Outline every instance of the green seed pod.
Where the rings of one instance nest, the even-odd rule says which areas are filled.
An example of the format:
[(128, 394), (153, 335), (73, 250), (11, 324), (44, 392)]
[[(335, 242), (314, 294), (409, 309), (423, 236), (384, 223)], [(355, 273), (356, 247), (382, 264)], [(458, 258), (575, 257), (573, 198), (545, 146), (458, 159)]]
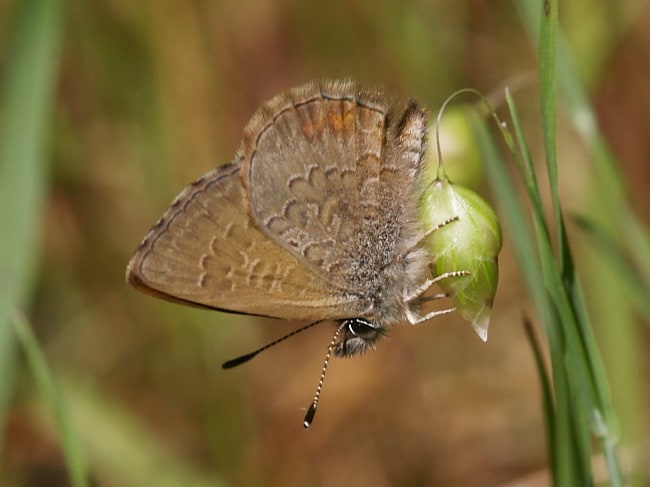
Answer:
[(482, 340), (486, 341), (490, 316), (498, 280), (498, 268), (497, 257), (502, 245), (501, 228), (497, 217), (493, 210), (481, 197), (471, 190), (451, 183), (445, 179), (437, 179), (427, 187), (421, 200), (420, 219), (425, 228), (432, 228), (452, 218), (459, 218), (433, 232), (424, 242), (432, 258), (434, 276), (441, 276), (447, 273), (459, 271), (469, 271), (468, 275), (444, 278), (438, 283), (442, 290), (450, 296), (457, 310), (465, 320), (469, 322)]

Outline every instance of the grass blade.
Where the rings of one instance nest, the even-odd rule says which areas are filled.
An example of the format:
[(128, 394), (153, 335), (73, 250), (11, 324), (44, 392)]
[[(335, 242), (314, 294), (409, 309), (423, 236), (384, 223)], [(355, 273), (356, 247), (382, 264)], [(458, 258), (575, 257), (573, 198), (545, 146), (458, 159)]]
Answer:
[[(565, 229), (558, 189), (556, 146), (556, 123), (557, 85), (559, 81), (565, 95), (566, 103), (577, 124), (584, 124), (579, 129), (593, 141), (595, 124), (585, 93), (577, 77), (558, 27), (558, 0), (546, 0), (543, 5), (543, 11), (540, 18), (538, 2), (521, 1), (520, 6), (525, 20), (534, 38), (539, 38), (542, 108), (544, 138), (558, 241), (559, 262), (555, 265), (547, 243), (542, 242), (543, 236), (537, 235), (543, 250), (541, 257), (547, 289), (557, 310), (563, 347), (556, 347), (550, 339), (552, 361), (564, 365), (559, 371), (566, 375), (569, 396), (564, 398), (558, 393), (556, 397), (558, 411), (565, 411), (576, 429), (573, 439), (578, 450), (575, 466), (568, 463), (565, 467), (583, 471), (585, 481), (590, 469), (591, 431), (599, 438), (609, 465), (612, 485), (624, 485), (621, 470), (616, 457), (616, 438), (617, 422), (612, 408), (609, 387), (582, 294), (582, 289), (577, 275)], [(608, 187), (604, 188), (609, 199), (620, 205), (622, 189), (614, 164), (604, 164), (601, 150), (599, 170)], [(568, 482), (571, 476), (559, 471), (559, 478)], [(601, 137), (593, 147), (605, 147)], [(591, 115), (586, 118), (592, 123), (585, 123), (585, 114)]]
[(3, 375), (0, 384), (0, 438), (2, 434), (7, 405), (13, 392), (13, 379), (15, 367), (15, 340), (10, 320), (13, 310), (23, 306), (29, 296), (37, 260), (40, 216), (47, 188), (46, 163), (48, 127), (53, 103), (63, 32), (63, 3), (58, 0), (24, 0), (18, 5), (8, 45), (8, 58), (5, 68), (0, 105), (0, 226), (3, 230), (0, 242), (0, 369)]
[[(167, 487), (189, 486), (194, 487), (224, 487), (231, 485), (213, 471), (195, 460), (185, 459), (167, 438), (143, 424), (142, 419), (109, 396), (104, 394), (97, 388), (88, 386), (87, 380), (62, 370), (57, 377), (59, 387), (65, 397), (77, 431), (83, 442), (86, 455), (93, 467), (93, 476), (99, 485), (113, 485), (123, 487), (139, 487), (144, 486)], [(42, 418), (44, 428), (48, 426), (48, 418)], [(261, 484), (253, 482), (253, 486)]]
[(15, 313), (13, 319), (15, 332), (24, 352), (38, 388), (43, 396), (51, 406), (53, 410), (69, 475), (73, 487), (88, 487), (88, 475), (86, 465), (78, 436), (74, 430), (67, 408), (55, 383), (46, 360), (26, 318), (19, 313)]
[(532, 349), (535, 362), (540, 379), (544, 414), (548, 419), (546, 423), (548, 442), (548, 457), (552, 463), (551, 468), (552, 473), (556, 471), (555, 464), (555, 460), (551, 446), (556, 444), (555, 429), (550, 426), (555, 423), (555, 406), (551, 378), (548, 373), (544, 359), (543, 354), (542, 346), (539, 339), (536, 334), (533, 324), (529, 318), (525, 317), (523, 323), (527, 338)]
[(601, 225), (587, 216), (575, 215), (574, 220), (586, 234), (590, 236), (592, 240), (600, 250), (605, 257), (623, 278), (621, 283), (626, 287), (624, 291), (633, 298), (638, 309), (644, 314), (647, 319), (650, 319), (650, 299), (648, 299), (648, 289), (650, 288), (644, 281), (639, 268), (635, 266), (632, 259), (618, 241)]
[[(556, 131), (557, 111), (557, 43), (559, 0), (544, 0), (541, 4), (542, 14), (540, 18), (540, 33), (539, 40), (541, 108), (545, 152), (554, 213), (558, 239), (563, 240), (564, 227), (560, 224), (561, 214), (557, 157), (557, 136)], [(560, 245), (560, 262), (563, 262), (562, 248)]]

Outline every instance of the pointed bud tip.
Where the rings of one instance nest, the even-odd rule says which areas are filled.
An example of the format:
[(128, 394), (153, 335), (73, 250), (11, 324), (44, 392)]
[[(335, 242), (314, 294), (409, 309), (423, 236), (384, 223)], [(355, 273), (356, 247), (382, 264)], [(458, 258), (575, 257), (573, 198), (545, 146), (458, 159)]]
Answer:
[(483, 342), (487, 342), (488, 336), (489, 319), (489, 315), (483, 315), (477, 320), (472, 322), (471, 324), (474, 330)]

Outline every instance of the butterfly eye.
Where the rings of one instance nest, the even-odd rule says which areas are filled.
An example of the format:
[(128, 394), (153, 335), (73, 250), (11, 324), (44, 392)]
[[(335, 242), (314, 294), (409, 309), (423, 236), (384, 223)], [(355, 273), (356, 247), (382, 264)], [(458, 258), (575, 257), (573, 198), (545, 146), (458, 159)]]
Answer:
[(378, 335), (379, 330), (373, 326), (371, 322), (361, 319), (356, 318), (348, 321), (347, 326), (349, 333), (361, 339), (365, 340), (369, 340)]
[(337, 345), (335, 349), (335, 355), (340, 356), (347, 357), (362, 353), (375, 349), (380, 338), (385, 335), (386, 329), (379, 327), (371, 322), (361, 318), (356, 318), (345, 321), (344, 335), (341, 340)]

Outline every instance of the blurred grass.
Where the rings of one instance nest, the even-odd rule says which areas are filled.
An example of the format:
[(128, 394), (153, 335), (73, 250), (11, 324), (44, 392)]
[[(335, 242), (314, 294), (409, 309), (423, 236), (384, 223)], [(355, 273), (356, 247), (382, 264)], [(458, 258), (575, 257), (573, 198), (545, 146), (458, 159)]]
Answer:
[[(600, 438), (605, 452), (612, 461), (611, 470), (612, 485), (623, 485), (621, 473), (615, 454), (616, 437), (613, 429), (616, 422), (609, 399), (609, 390), (582, 298), (580, 286), (573, 266), (571, 250), (566, 239), (559, 243), (561, 258), (554, 256), (549, 225), (541, 205), (540, 189), (537, 185), (528, 147), (512, 98), (507, 96), (517, 140), (517, 146), (511, 145), (514, 154), (522, 154), (518, 160), (521, 179), (527, 183), (527, 197), (532, 206), (530, 222), (526, 217), (514, 183), (497, 152), (491, 146), (489, 136), (482, 136), (488, 150), (486, 159), (492, 180), (506, 217), (506, 224), (514, 238), (519, 262), (548, 338), (551, 358), (551, 378), (552, 386), (548, 386), (549, 376), (542, 366), (539, 349), (535, 348), (536, 361), (540, 370), (549, 439), (549, 456), (554, 486), (593, 485), (591, 433)], [(554, 123), (550, 122), (546, 129), (555, 130)], [(562, 209), (558, 212), (563, 227)], [(555, 146), (552, 141), (548, 146), (553, 150)]]
[(2, 234), (0, 241), (0, 369), (2, 376), (0, 383), (0, 434), (4, 431), (5, 415), (13, 393), (16, 364), (15, 340), (10, 319), (15, 310), (28, 305), (34, 285), (40, 256), (40, 227), (48, 187), (51, 117), (55, 98), (64, 22), (63, 2), (56, 0), (24, 0), (17, 4), (8, 44), (9, 49), (2, 80), (2, 91), (0, 95), (0, 227)]
[[(67, 404), (85, 447), (86, 454), (93, 466), (93, 485), (118, 485), (124, 487), (138, 487), (149, 485), (164, 487), (188, 486), (197, 487), (222, 487), (227, 485), (216, 475), (207, 471), (199, 465), (187, 462), (170, 446), (161, 441), (156, 435), (144, 428), (140, 421), (109, 398), (88, 386), (78, 377), (62, 371), (59, 378), (59, 389)], [(37, 409), (33, 415), (46, 429), (50, 428), (48, 415)]]
[(56, 423), (70, 478), (73, 487), (85, 487), (89, 485), (87, 468), (79, 438), (71, 422), (69, 405), (65, 401), (56, 385), (49, 366), (31, 329), (30, 325), (23, 315), (15, 312), (12, 319), (16, 335), (26, 356), (35, 381), (42, 396), (54, 411)]
[[(143, 428), (128, 414), (108, 399), (81, 385), (83, 381), (69, 377), (64, 373), (59, 376), (60, 384), (55, 384), (51, 368), (47, 363), (26, 319), (18, 314), (13, 317), (15, 332), (23, 349), (40, 393), (49, 407), (54, 410), (55, 424), (66, 461), (72, 487), (82, 487), (90, 485), (85, 456), (91, 457), (95, 472), (93, 483), (139, 487), (143, 485), (169, 486), (218, 487), (227, 485), (215, 476), (205, 472), (196, 466), (185, 464), (164, 445)], [(45, 429), (49, 429), (50, 415), (42, 412), (42, 408), (38, 408), (32, 415)], [(82, 438), (87, 454), (82, 451)]]
[[(639, 358), (643, 353), (637, 322), (627, 310), (631, 307), (642, 313), (650, 298), (650, 238), (647, 226), (643, 225), (630, 204), (629, 191), (620, 172), (621, 162), (617, 161), (599, 127), (597, 119), (571, 52), (561, 31), (541, 21), (540, 49), (542, 64), (542, 89), (549, 82), (560, 87), (563, 112), (569, 117), (589, 153), (596, 186), (595, 208), (591, 210), (591, 225), (585, 225), (586, 218), (583, 214), (578, 221), (594, 245), (602, 250), (599, 261), (610, 261), (608, 272), (602, 271), (598, 283), (602, 289), (607, 281), (612, 293), (599, 302), (605, 305), (609, 319), (601, 319), (602, 343), (606, 354), (610, 355), (610, 364), (617, 373), (608, 376), (618, 378), (622, 409), (623, 431), (626, 437), (638, 438), (639, 424), (637, 419), (643, 416), (645, 399), (635, 392), (644, 389), (644, 381), (638, 373), (640, 364)], [(593, 433), (601, 439), (608, 463), (613, 485), (621, 485), (623, 481), (614, 450), (619, 434), (619, 420), (613, 416), (609, 389), (605, 371), (592, 336), (581, 287), (569, 296), (579, 306), (577, 318), (585, 323), (581, 328), (583, 342), (594, 376), (591, 384), (596, 387), (592, 391), (598, 414), (590, 422)], [(523, 17), (530, 32), (535, 34), (540, 12), (534, 2), (521, 2)], [(568, 263), (563, 281), (576, 283), (572, 258)], [(632, 293), (619, 299), (615, 290), (617, 281), (632, 289)], [(555, 143), (547, 139), (547, 157), (553, 162)], [(566, 238), (562, 224), (558, 231), (561, 249)], [(545, 111), (548, 120), (555, 120), (555, 111), (553, 107)], [(545, 67), (555, 72), (555, 79), (544, 76)], [(602, 305), (597, 305), (591, 309), (599, 316), (605, 316), (600, 312)], [(558, 199), (554, 206), (556, 215), (562, 212)], [(602, 235), (618, 236), (608, 239), (606, 245)], [(550, 2), (553, 12), (560, 5)], [(615, 265), (623, 261), (629, 261), (630, 265)], [(556, 176), (551, 170), (551, 185)], [(554, 93), (558, 88), (549, 88)]]
[[(584, 485), (594, 484), (592, 469), (592, 433), (600, 440), (608, 462), (610, 479), (613, 486), (623, 487), (624, 482), (616, 451), (617, 437), (617, 421), (612, 407), (609, 387), (589, 316), (584, 304), (583, 293), (568, 240), (560, 196), (557, 160), (557, 110), (559, 11), (559, 0), (546, 0), (543, 5), (540, 17), (540, 69), (541, 103), (545, 150), (557, 236), (557, 261), (553, 260), (552, 243), (549, 238), (549, 224), (544, 225), (544, 232), (538, 227), (537, 237), (540, 248), (545, 248), (541, 241), (546, 238), (546, 253), (541, 253), (544, 280), (554, 306), (548, 312), (556, 314), (560, 321), (547, 322), (547, 328), (559, 325), (561, 337), (559, 342), (550, 341), (550, 351), (553, 364), (554, 381), (561, 384), (555, 391), (555, 415), (548, 419), (555, 430), (551, 451), (555, 454), (554, 469), (555, 484), (559, 486)], [(540, 223), (544, 220), (541, 206), (535, 209)], [(561, 454), (567, 445), (574, 446), (569, 455)], [(590, 385), (585, 391), (585, 380)], [(509, 98), (509, 107), (515, 103)], [(520, 147), (526, 142), (519, 139)]]

